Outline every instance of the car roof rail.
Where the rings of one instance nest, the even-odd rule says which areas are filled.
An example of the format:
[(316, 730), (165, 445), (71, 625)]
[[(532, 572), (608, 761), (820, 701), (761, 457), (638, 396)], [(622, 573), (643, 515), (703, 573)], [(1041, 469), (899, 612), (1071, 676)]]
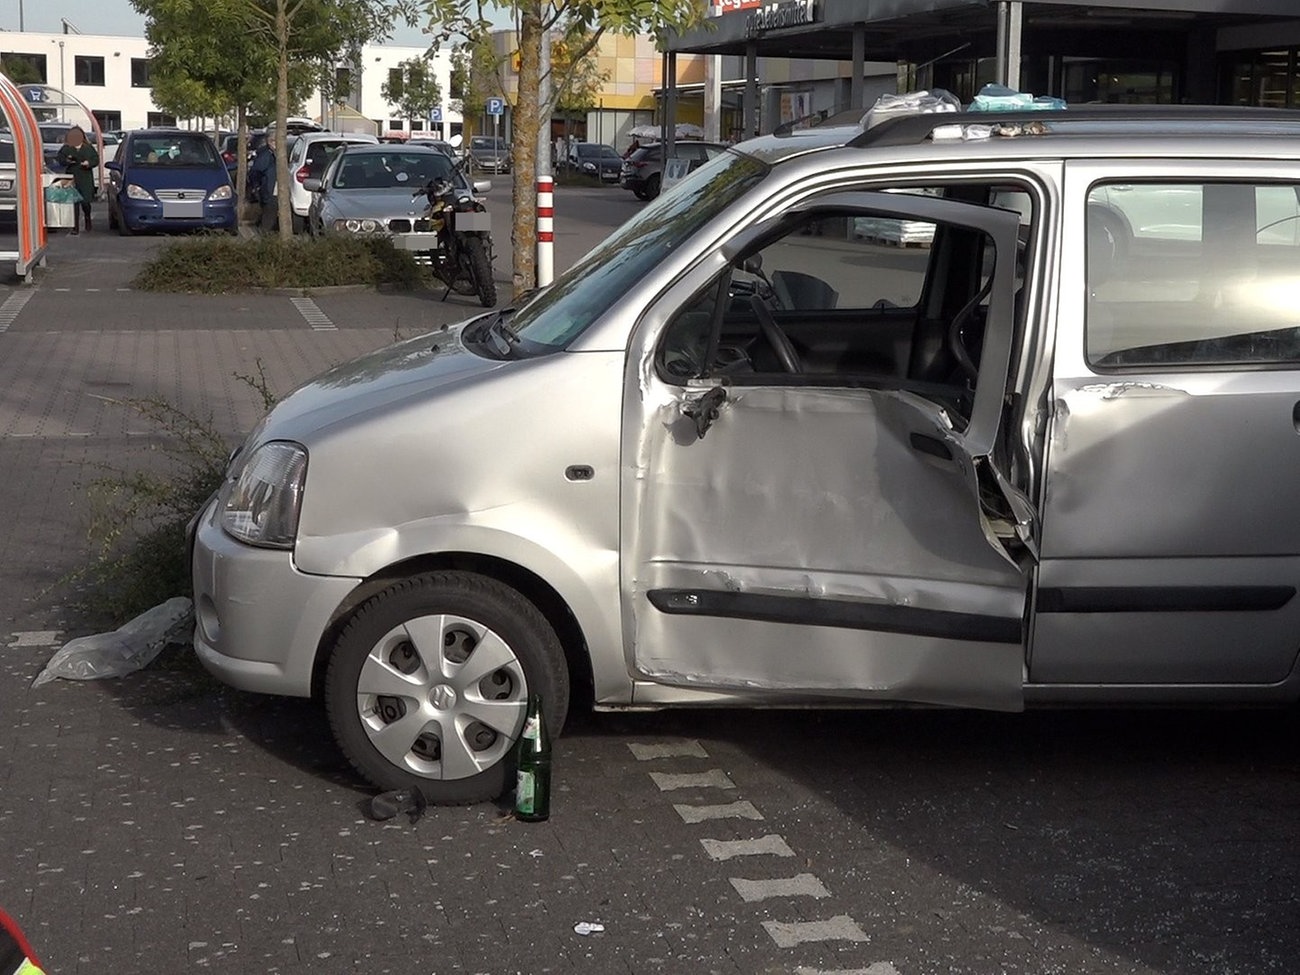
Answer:
[(929, 113), (900, 116), (884, 120), (847, 142), (851, 147), (880, 147), (915, 145), (934, 139), (936, 129), (952, 126), (992, 126), (994, 135), (1013, 136), (1073, 135), (1078, 136), (1200, 136), (1238, 134), (1300, 136), (1300, 111), (1234, 106), (1181, 105), (1090, 105), (1055, 111), (970, 112)]

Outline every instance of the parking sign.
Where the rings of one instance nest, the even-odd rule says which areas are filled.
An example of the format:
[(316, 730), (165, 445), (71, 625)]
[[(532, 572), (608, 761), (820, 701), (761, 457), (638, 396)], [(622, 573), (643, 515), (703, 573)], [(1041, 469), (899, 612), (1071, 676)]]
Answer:
[(504, 110), (504, 99), (497, 97), (493, 97), (486, 100), (486, 111), (488, 115), (498, 116), (502, 115)]
[(433, 123), (440, 123), (442, 120), (442, 108), (439, 106), (431, 109), (430, 112), (430, 121)]

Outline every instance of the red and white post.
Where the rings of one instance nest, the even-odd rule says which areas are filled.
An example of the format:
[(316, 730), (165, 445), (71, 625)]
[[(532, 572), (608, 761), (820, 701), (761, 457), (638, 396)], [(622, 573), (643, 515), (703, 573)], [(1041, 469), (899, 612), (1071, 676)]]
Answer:
[(536, 182), (537, 200), (536, 286), (542, 287), (552, 284), (554, 263), (553, 254), (553, 177), (549, 175), (539, 175)]

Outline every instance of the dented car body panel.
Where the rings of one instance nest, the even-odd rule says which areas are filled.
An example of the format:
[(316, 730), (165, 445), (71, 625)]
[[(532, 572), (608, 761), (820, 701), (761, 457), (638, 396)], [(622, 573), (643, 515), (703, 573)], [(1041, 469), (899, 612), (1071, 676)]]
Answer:
[[(222, 528), (219, 498), (199, 522), (195, 559), (199, 655), (217, 675), (249, 690), (305, 695), (339, 625), (369, 592), (427, 566), (465, 566), (545, 596), (603, 708), (691, 705), (941, 705), (1013, 710), (1045, 703), (1285, 702), (1300, 698), (1300, 538), (1290, 486), (1300, 481), (1300, 321), (1287, 306), (1300, 280), (1300, 139), (1276, 140), (1252, 160), (1226, 122), (1219, 136), (1133, 131), (1142, 159), (1111, 134), (853, 146), (853, 132), (820, 131), (741, 145), (666, 192), (546, 290), (523, 304), (343, 365), (285, 398), (251, 436), (244, 453), (276, 440), (300, 444), (308, 459), (296, 537), (288, 550), (248, 556), (258, 585), (233, 584), (241, 549)], [(260, 607), (250, 593), (275, 587), (281, 572), (294, 593), (329, 579), (328, 596)], [(1125, 237), (1121, 205), (1140, 186), (1142, 234)], [(309, 613), (312, 625), (272, 625), (283, 614)], [(898, 244), (915, 225), (925, 230), (923, 247)]]

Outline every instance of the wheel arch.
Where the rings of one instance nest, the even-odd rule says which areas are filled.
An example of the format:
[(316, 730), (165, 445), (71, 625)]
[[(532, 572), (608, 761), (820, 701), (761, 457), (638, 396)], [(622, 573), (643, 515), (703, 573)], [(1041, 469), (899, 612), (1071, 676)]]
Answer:
[(418, 555), (389, 565), (362, 581), (339, 606), (322, 634), (313, 663), (311, 686), (313, 698), (322, 699), (331, 649), (347, 621), (358, 606), (396, 581), (429, 572), (450, 570), (469, 572), (493, 579), (518, 591), (540, 611), (555, 632), (564, 651), (569, 675), (571, 706), (590, 707), (592, 696), (593, 676), (587, 639), (577, 617), (561, 594), (540, 576), (531, 570), (503, 558), (471, 552), (443, 552)]

